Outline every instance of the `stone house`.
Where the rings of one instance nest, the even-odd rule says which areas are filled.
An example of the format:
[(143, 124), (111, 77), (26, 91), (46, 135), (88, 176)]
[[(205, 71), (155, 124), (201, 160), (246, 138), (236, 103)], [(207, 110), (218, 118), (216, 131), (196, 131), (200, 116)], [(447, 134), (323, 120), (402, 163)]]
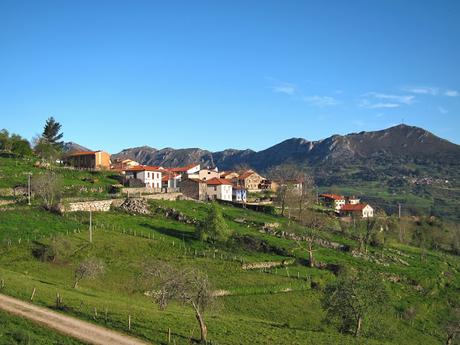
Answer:
[(186, 196), (193, 199), (203, 201), (207, 200), (207, 186), (206, 182), (198, 179), (183, 178), (178, 184), (181, 192)]
[(254, 191), (260, 191), (260, 187), (262, 182), (266, 179), (254, 171), (253, 170), (249, 170), (239, 175), (239, 177), (235, 180), (237, 181), (236, 185), (239, 186), (243, 187), (249, 191), (249, 192)]

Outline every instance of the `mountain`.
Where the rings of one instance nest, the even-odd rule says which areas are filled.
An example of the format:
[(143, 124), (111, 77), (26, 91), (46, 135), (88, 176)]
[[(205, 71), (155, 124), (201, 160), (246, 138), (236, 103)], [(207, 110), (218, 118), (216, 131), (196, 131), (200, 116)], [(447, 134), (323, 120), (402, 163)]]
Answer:
[(198, 148), (178, 149), (167, 148), (159, 150), (146, 146), (123, 150), (112, 158), (133, 158), (143, 164), (173, 167), (197, 163), (207, 166), (218, 166), (222, 171), (244, 166), (251, 167), (264, 174), (268, 173), (271, 167), (288, 163), (309, 169), (320, 191), (332, 190), (340, 193), (360, 195), (366, 201), (391, 213), (395, 212), (399, 204), (403, 204), (404, 212), (411, 214), (431, 214), (460, 220), (460, 146), (438, 137), (422, 128), (404, 125), (400, 125), (378, 131), (354, 133), (346, 135), (334, 135), (323, 140), (311, 141), (300, 138), (292, 138), (264, 150), (260, 151), (230, 149), (218, 152), (212, 152)]
[(74, 142), (67, 142), (65, 143), (63, 148), (64, 152), (68, 152), (85, 151), (91, 151), (91, 150), (78, 144)]
[(265, 171), (271, 167), (286, 163), (291, 163), (305, 165), (312, 167), (328, 164), (338, 164), (346, 161), (380, 157), (401, 158), (424, 160), (428, 159), (441, 162), (460, 161), (460, 146), (444, 140), (421, 128), (404, 125), (400, 125), (380, 131), (353, 133), (345, 136), (337, 135), (318, 141), (310, 141), (299, 138), (291, 138), (265, 150), (257, 152), (250, 150), (238, 150), (230, 149), (218, 152), (212, 152), (198, 148), (180, 149), (165, 148), (160, 150), (146, 146), (128, 149), (112, 156), (116, 158), (124, 157), (136, 160), (143, 164), (172, 167), (190, 164), (198, 162), (210, 166), (217, 166), (222, 169), (231, 169), (240, 165), (246, 165), (261, 171)]

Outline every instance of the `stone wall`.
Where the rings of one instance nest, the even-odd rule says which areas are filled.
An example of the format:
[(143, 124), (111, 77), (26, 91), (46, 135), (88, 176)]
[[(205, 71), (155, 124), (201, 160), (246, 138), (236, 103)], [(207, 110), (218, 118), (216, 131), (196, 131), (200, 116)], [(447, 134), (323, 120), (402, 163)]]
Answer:
[(70, 203), (64, 206), (63, 204), (61, 207), (61, 212), (74, 212), (83, 211), (90, 212), (88, 211), (101, 212), (109, 212), (110, 208), (115, 201), (111, 199), (110, 200), (88, 201), (82, 202), (78, 202)]
[(186, 197), (181, 193), (160, 193), (162, 194), (158, 194), (144, 195), (143, 198), (151, 200), (170, 200), (168, 201), (182, 200), (191, 199), (187, 197)]
[(290, 260), (284, 260), (280, 262), (260, 262), (252, 263), (242, 264), (241, 268), (244, 270), (263, 269), (268, 269), (276, 267), (282, 267), (287, 265), (291, 265), (296, 261), (292, 259)]

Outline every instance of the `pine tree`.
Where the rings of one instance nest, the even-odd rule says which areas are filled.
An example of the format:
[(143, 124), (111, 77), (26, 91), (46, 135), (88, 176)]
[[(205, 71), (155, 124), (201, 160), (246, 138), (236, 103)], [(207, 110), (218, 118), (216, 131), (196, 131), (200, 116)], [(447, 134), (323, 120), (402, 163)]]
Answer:
[(51, 117), (47, 119), (43, 132), (42, 137), (44, 139), (49, 143), (53, 145), (61, 147), (63, 146), (63, 142), (58, 140), (63, 138), (63, 133), (60, 133), (61, 127), (62, 127), (60, 123), (56, 121), (53, 117)]

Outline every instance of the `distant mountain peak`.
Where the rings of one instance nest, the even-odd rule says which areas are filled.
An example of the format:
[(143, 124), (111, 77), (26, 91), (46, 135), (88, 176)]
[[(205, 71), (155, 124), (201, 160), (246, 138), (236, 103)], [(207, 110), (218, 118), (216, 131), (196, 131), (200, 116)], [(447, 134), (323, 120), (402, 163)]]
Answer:
[(74, 142), (70, 141), (65, 143), (64, 144), (63, 148), (64, 152), (69, 152), (86, 151), (92, 151), (92, 150), (78, 144)]

